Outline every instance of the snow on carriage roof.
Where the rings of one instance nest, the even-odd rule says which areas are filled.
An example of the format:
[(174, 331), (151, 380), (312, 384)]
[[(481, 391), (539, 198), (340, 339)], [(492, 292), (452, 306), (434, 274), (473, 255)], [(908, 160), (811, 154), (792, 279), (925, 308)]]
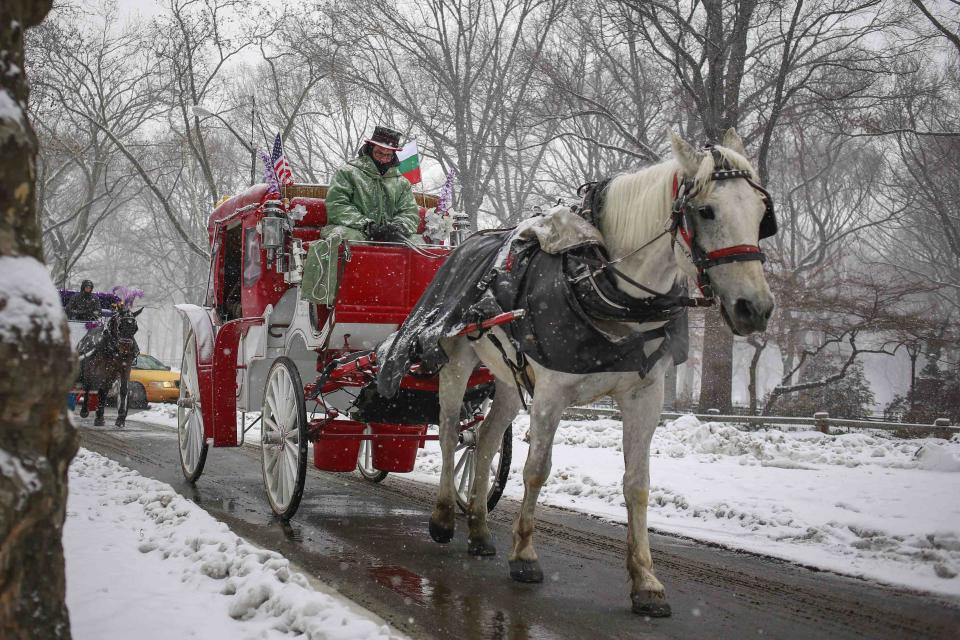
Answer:
[(224, 220), (234, 214), (240, 208), (253, 204), (262, 204), (266, 198), (267, 188), (267, 184), (257, 184), (247, 188), (244, 192), (236, 194), (221, 202), (214, 210), (208, 218), (208, 228), (211, 232), (215, 224)]

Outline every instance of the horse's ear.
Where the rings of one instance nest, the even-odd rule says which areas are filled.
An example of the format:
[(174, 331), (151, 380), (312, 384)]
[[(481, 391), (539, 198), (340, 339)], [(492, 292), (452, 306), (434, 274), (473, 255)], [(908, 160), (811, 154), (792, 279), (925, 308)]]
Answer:
[(139, 315), (144, 309), (142, 306), (141, 308), (131, 314), (131, 315), (135, 317)]
[(671, 130), (671, 144), (674, 157), (680, 165), (686, 177), (693, 177), (698, 171), (702, 156), (694, 147), (684, 140), (675, 132)]
[(746, 156), (744, 145), (742, 140), (734, 128), (732, 127), (727, 129), (722, 140), (722, 146), (723, 146), (738, 153), (743, 156)]

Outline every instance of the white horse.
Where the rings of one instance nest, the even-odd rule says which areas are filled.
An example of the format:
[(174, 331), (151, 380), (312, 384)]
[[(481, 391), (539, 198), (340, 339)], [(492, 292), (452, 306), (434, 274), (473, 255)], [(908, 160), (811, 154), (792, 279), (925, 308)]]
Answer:
[[(599, 226), (611, 260), (622, 258), (616, 268), (634, 282), (658, 291), (668, 291), (682, 273), (703, 279), (706, 271), (727, 323), (738, 336), (764, 330), (775, 304), (757, 256), (742, 258), (743, 251), (758, 251), (758, 234), (769, 197), (755, 182), (756, 178), (737, 133), (731, 128), (724, 136), (723, 145), (704, 153), (672, 134), (673, 159), (612, 180), (607, 189)], [(581, 375), (553, 371), (529, 359), (527, 373), (535, 388), (530, 408), (529, 451), (523, 472), (524, 492), (521, 508), (513, 527), (513, 544), (509, 559), (511, 578), (523, 582), (542, 582), (543, 576), (533, 542), (535, 508), (539, 494), (550, 473), (552, 441), (564, 409), (610, 395), (618, 404), (622, 415), (625, 468), (623, 488), (628, 517), (628, 565), (633, 612), (649, 616), (670, 616), (664, 587), (654, 574), (647, 530), (650, 443), (662, 409), (665, 369), (674, 364), (663, 357), (646, 376), (620, 372)], [(475, 342), (459, 336), (440, 342), (450, 360), (440, 372), (440, 437), (442, 468), (437, 502), (430, 521), (431, 536), (440, 543), (452, 540), (455, 521), (454, 458), (462, 400), (469, 375), (480, 362), (496, 377), (496, 393), (489, 413), (479, 430), (475, 467), (478, 471), (470, 495), (468, 553), (475, 555), (495, 555), (487, 523), (488, 469), (504, 432), (522, 407), (514, 375), (487, 336)], [(690, 213), (685, 234), (692, 235), (693, 257), (682, 239), (662, 231), (670, 225), (677, 184), (688, 186)], [(653, 324), (610, 323), (608, 329), (635, 332), (658, 326)], [(642, 297), (649, 294), (618, 277), (618, 287), (629, 296)], [(497, 327), (493, 331), (514, 363), (517, 358), (505, 333)], [(694, 264), (695, 258), (736, 255), (741, 258)], [(648, 355), (659, 346), (659, 339), (647, 344)], [(726, 176), (714, 172), (727, 168)], [(719, 158), (725, 167), (715, 166)]]

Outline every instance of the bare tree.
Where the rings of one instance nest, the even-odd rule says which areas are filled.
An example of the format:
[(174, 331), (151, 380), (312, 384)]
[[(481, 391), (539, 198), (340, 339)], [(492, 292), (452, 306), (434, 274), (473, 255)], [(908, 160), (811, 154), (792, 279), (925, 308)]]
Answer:
[(539, 57), (564, 8), (565, 0), (496, 0), (487, 4), (460, 0), (428, 0), (420, 4), (398, 6), (391, 2), (359, 2), (331, 19), (327, 37), (354, 44), (338, 70), (342, 78), (391, 105), (411, 129), (422, 134), (430, 150), (444, 168), (457, 167), (460, 182), (459, 205), (474, 225), (511, 135), (527, 108), (527, 92)]
[(912, 2), (940, 35), (947, 39), (960, 55), (960, 21), (958, 21), (956, 12), (960, 10), (960, 0), (942, 0), (938, 3), (919, 0), (911, 0)]
[[(806, 319), (805, 333), (815, 339), (800, 346), (798, 357), (791, 368), (785, 368), (780, 383), (768, 394), (762, 412), (768, 415), (779, 398), (789, 394), (824, 387), (842, 379), (862, 355), (867, 353), (893, 355), (903, 343), (901, 334), (908, 327), (919, 328), (927, 325), (928, 310), (910, 303), (919, 293), (915, 282), (890, 283), (888, 274), (853, 274), (844, 276), (842, 267), (839, 274), (837, 269), (829, 269), (832, 275), (829, 286), (823, 288), (814, 296), (800, 296), (792, 305), (796, 314)], [(829, 353), (842, 355), (840, 366), (825, 376), (810, 380), (794, 381), (795, 377), (811, 359)]]
[[(688, 121), (692, 133), (714, 142), (727, 127), (736, 126), (753, 152), (761, 181), (767, 182), (770, 147), (784, 121), (811, 103), (837, 107), (868, 95), (900, 51), (877, 50), (870, 45), (871, 35), (897, 31), (904, 12), (887, 0), (828, 0), (781, 2), (769, 0), (730, 1), (722, 0), (689, 3), (678, 0), (655, 2), (621, 0), (610, 8), (619, 23), (637, 32), (647, 44), (650, 56), (673, 74), (687, 111), (678, 113), (678, 122)], [(700, 407), (730, 408), (733, 339), (716, 312), (707, 315)]]
[(66, 416), (65, 395), (72, 381), (73, 358), (57, 294), (42, 262), (41, 235), (36, 217), (35, 178), (36, 139), (26, 116), (28, 85), (24, 70), (24, 30), (41, 22), (50, 9), (50, 2), (39, 0), (9, 0), (0, 4), (0, 205), (5, 213), (0, 220), (0, 360), (6, 365), (0, 369), (0, 635), (9, 639), (46, 638), (70, 638), (69, 616), (64, 600), (65, 581), (62, 537), (67, 491), (67, 468), (78, 447), (78, 436)]

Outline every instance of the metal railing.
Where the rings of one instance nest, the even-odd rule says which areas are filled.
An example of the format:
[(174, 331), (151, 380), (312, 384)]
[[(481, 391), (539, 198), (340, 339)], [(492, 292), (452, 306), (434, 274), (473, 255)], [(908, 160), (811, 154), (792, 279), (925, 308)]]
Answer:
[[(698, 414), (671, 412), (663, 412), (660, 416), (661, 421), (673, 420), (685, 415), (692, 415), (701, 421), (742, 424), (761, 427), (785, 425), (796, 426), (807, 426), (828, 434), (830, 426), (848, 429), (872, 429), (890, 431), (922, 432), (941, 431), (960, 432), (960, 425), (951, 425), (947, 418), (939, 418), (932, 424), (926, 424), (891, 422), (837, 418), (831, 418), (827, 412), (816, 412), (813, 417), (779, 416), (756, 416), (742, 415)], [(620, 410), (601, 407), (569, 407), (563, 415), (569, 419), (599, 417), (620, 417)]]

